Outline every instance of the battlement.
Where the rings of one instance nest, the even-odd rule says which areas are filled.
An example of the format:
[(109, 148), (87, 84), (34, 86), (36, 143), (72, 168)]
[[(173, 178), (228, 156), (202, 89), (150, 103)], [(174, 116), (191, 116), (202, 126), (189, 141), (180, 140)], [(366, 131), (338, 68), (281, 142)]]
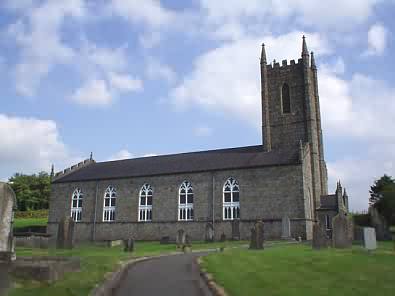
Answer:
[(297, 66), (298, 67), (300, 66), (298, 65), (303, 65), (303, 59), (301, 58), (297, 60), (297, 62), (294, 60), (290, 60), (288, 65), (288, 60), (283, 60), (282, 59), (281, 66), (279, 62), (274, 61), (266, 66), (268, 70), (279, 69), (284, 69)]
[(85, 159), (85, 160), (78, 163), (61, 171), (56, 173), (52, 179), (52, 181), (54, 181), (59, 178), (67, 175), (78, 170), (91, 164), (95, 163), (95, 160), (88, 158), (90, 159)]

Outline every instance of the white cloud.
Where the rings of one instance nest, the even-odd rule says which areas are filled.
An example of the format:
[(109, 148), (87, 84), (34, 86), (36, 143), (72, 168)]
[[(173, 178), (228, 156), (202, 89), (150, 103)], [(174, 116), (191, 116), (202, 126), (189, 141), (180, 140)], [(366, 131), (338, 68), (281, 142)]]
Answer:
[(146, 157), (157, 156), (157, 154), (151, 153), (145, 154), (141, 156), (138, 156), (130, 152), (126, 149), (122, 149), (108, 158), (107, 161), (119, 160), (123, 159), (127, 159), (141, 157)]
[(126, 149), (123, 149), (110, 156), (107, 160), (110, 161), (114, 160), (129, 159), (134, 157), (135, 156)]
[(114, 72), (110, 72), (112, 73), (109, 73), (109, 79), (111, 87), (116, 91), (123, 92), (137, 91), (141, 91), (143, 88), (143, 84), (141, 80), (133, 78), (129, 75), (119, 74)]
[(113, 96), (110, 91), (107, 84), (104, 80), (99, 80), (93, 79), (95, 80), (88, 81), (82, 86), (74, 92), (70, 99), (81, 105), (100, 106), (106, 106), (111, 104), (113, 100)]
[(51, 164), (55, 163), (56, 167), (62, 167), (77, 159), (72, 157), (67, 148), (60, 138), (59, 131), (55, 122), (51, 120), (42, 120), (34, 118), (12, 117), (4, 114), (0, 114), (0, 136), (1, 140), (0, 151), (0, 178), (8, 178), (14, 173), (18, 172), (27, 173), (34, 173), (43, 170), (49, 171)]
[(16, 43), (20, 49), (20, 57), (15, 69), (16, 90), (21, 94), (27, 96), (33, 96), (42, 79), (47, 76), (54, 65), (58, 64), (69, 63), (74, 55), (73, 49), (64, 44), (60, 35), (60, 30), (65, 19), (70, 17), (77, 18), (83, 17), (85, 13), (84, 2), (81, 0), (73, 0), (69, 1), (44, 1), (40, 6), (32, 7), (21, 2), (13, 8), (24, 9), (24, 13), (22, 13), (20, 18), (8, 28), (8, 34)]
[(154, 27), (159, 27), (170, 23), (174, 16), (172, 11), (165, 8), (161, 5), (160, 1), (154, 0), (146, 0), (142, 1), (136, 0), (112, 0), (111, 7), (112, 11), (116, 14), (135, 24), (136, 23), (142, 23), (149, 26)]
[(199, 126), (194, 129), (194, 134), (199, 137), (206, 137), (211, 135), (213, 131), (212, 128), (211, 128), (207, 126)]
[(169, 66), (160, 62), (160, 61), (154, 58), (150, 57), (147, 60), (146, 73), (147, 77), (151, 79), (165, 80), (166, 81), (170, 83), (174, 82), (177, 78), (177, 75), (175, 71)]
[(346, 1), (340, 0), (325, 1), (307, 0), (274, 0), (270, 1), (254, 0), (245, 1), (241, 0), (228, 0), (224, 6), (221, 1), (201, 0), (201, 6), (211, 22), (219, 24), (239, 22), (248, 19), (256, 22), (262, 20), (268, 23), (274, 19), (296, 19), (298, 23), (317, 26), (315, 27), (334, 28), (343, 30), (362, 23), (367, 20), (372, 13), (375, 6), (381, 0), (367, 0), (363, 1), (357, 0), (350, 0)]
[(368, 32), (368, 48), (363, 55), (369, 56), (374, 55), (381, 55), (384, 53), (387, 43), (388, 30), (382, 25), (380, 24), (375, 24), (370, 27), (370, 28)]
[[(297, 59), (301, 54), (302, 32), (292, 32), (278, 37), (268, 36), (259, 38), (254, 36), (225, 43), (219, 47), (209, 51), (195, 59), (193, 72), (186, 76), (184, 80), (171, 91), (170, 98), (174, 105), (180, 108), (185, 108), (192, 104), (196, 104), (210, 110), (221, 111), (229, 114), (229, 116), (235, 115), (249, 122), (254, 125), (258, 125), (261, 117), (260, 112), (260, 95), (259, 66), (260, 46), (263, 40), (266, 44), (266, 51), (268, 55), (268, 60), (275, 58), (280, 59), (285, 57)], [(308, 34), (308, 40), (309, 48), (317, 50), (321, 55), (330, 51), (328, 43), (317, 34)]]

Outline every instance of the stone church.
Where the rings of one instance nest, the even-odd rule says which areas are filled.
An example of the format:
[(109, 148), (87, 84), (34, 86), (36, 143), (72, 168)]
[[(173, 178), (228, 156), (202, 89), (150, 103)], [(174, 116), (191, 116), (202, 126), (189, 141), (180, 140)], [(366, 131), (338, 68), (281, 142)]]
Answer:
[(57, 173), (52, 180), (48, 232), (56, 236), (59, 221), (66, 216), (71, 216), (75, 222), (74, 236), (76, 241), (95, 241), (134, 238), (138, 240), (158, 240), (166, 236), (174, 239), (178, 230), (183, 229), (194, 240), (204, 240), (208, 228), (212, 230), (217, 241), (223, 233), (229, 238), (235, 235), (235, 229), (241, 239), (248, 239), (253, 225), (258, 219), (264, 221), (266, 238), (271, 239), (281, 238), (282, 220), (290, 221), (291, 237), (312, 238), (312, 224), (318, 219), (330, 231), (332, 217), (342, 210), (347, 211), (348, 199), (339, 182), (335, 194), (328, 195), (327, 173), (324, 152), (318, 89), (317, 70), (313, 53), (309, 54), (304, 35), (301, 57), (297, 60), (267, 63), (264, 44), (262, 48), (260, 64), (261, 74), (262, 145), (110, 161), (96, 162), (91, 158)]

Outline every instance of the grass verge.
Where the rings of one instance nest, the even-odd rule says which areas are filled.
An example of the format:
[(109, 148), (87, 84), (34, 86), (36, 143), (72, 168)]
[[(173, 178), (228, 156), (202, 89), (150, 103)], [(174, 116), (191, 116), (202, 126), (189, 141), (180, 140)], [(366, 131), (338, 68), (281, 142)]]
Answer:
[(300, 245), (280, 246), (257, 251), (242, 249), (231, 249), (222, 253), (211, 254), (203, 258), (203, 267), (214, 276), (215, 282), (223, 286), (230, 296), (246, 295), (250, 296), (261, 295), (295, 296), (300, 295), (307, 296), (312, 295), (316, 296), (333, 294), (338, 295), (379, 295), (383, 296), (393, 295), (395, 288), (393, 277), (395, 273), (395, 255), (393, 243), (379, 243), (379, 249), (370, 254), (358, 246), (344, 250), (332, 249), (317, 251), (312, 250), (310, 246)]
[[(81, 272), (71, 273), (65, 275), (64, 279), (51, 284), (46, 284), (30, 281), (23, 281), (17, 282), (17, 287), (10, 291), (9, 296), (30, 296), (34, 295), (47, 296), (85, 296), (99, 283), (103, 281), (105, 274), (114, 271), (122, 261), (126, 261), (135, 257), (150, 256), (175, 252), (176, 248), (174, 244), (162, 245), (157, 242), (135, 242), (135, 252), (131, 253), (125, 253), (120, 246), (111, 248), (89, 245), (80, 246), (70, 250), (19, 248), (16, 250), (17, 256), (75, 256), (81, 258)], [(227, 247), (238, 246), (242, 244), (246, 244), (246, 242), (240, 241), (239, 242), (209, 243), (194, 243), (192, 247), (195, 250), (206, 250), (223, 246)]]
[(47, 225), (48, 219), (49, 218), (16, 218), (13, 223), (13, 227), (16, 228), (21, 228), (31, 226), (43, 226)]

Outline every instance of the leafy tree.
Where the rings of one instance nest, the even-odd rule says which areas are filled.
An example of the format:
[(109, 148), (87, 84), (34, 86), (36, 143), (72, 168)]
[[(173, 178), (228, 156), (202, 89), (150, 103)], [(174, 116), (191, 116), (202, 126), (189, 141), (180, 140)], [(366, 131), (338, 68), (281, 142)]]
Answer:
[(389, 176), (385, 174), (381, 178), (375, 181), (369, 192), (370, 192), (369, 204), (373, 206), (383, 197), (383, 192), (385, 188), (386, 187), (395, 184), (395, 180), (390, 176)]
[(22, 211), (43, 209), (47, 209), (49, 205), (50, 187), (50, 176), (45, 172), (41, 172), (37, 174), (28, 175), (17, 173), (12, 176), (9, 180), (10, 187), (12, 187), (16, 194), (18, 210)]
[(390, 184), (392, 185), (387, 185), (384, 189), (382, 193), (382, 197), (376, 202), (374, 206), (390, 225), (395, 225), (395, 184)]

